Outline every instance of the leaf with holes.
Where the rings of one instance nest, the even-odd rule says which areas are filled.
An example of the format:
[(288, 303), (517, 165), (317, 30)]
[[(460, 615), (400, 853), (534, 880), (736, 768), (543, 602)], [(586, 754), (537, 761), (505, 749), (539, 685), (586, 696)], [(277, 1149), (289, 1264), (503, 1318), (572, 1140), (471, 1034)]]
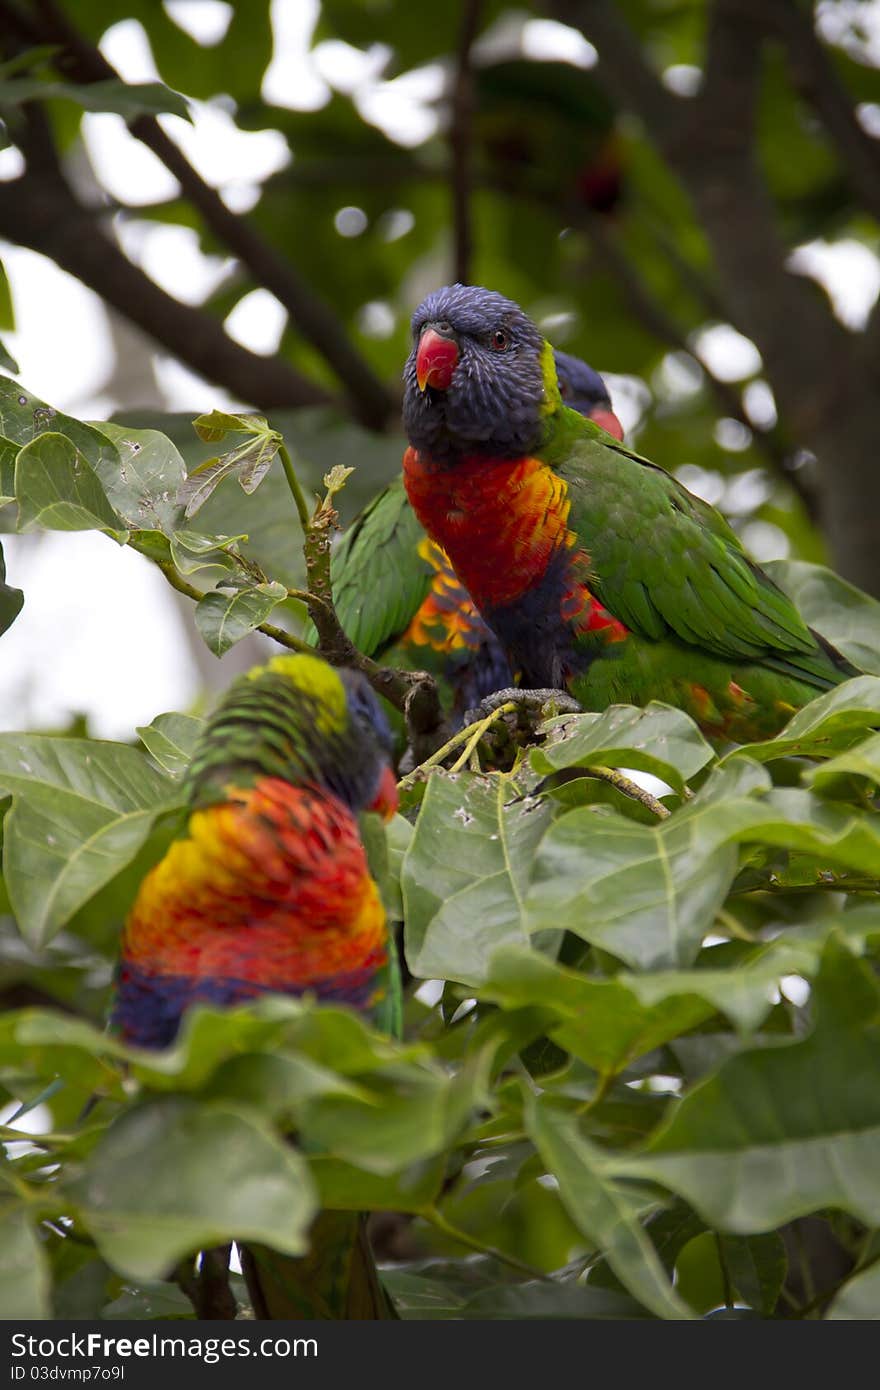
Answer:
[(492, 953), (502, 944), (527, 943), (523, 922), (523, 898), (536, 848), (549, 822), (550, 808), (539, 800), (522, 797), (512, 779), (498, 774), (484, 776), (432, 772), (416, 826), (402, 863), (401, 882), (404, 910), (406, 955), (410, 970), (418, 976), (448, 978), (475, 985), (486, 978)]

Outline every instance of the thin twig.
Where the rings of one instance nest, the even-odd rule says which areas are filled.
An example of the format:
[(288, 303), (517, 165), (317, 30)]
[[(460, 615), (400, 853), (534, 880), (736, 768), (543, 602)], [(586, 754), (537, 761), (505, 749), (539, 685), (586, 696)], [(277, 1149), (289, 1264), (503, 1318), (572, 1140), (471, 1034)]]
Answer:
[[(314, 647), (272, 623), (264, 622), (257, 625), (255, 630), (260, 632), (292, 651), (302, 653), (314, 653)], [(182, 578), (172, 564), (156, 561), (157, 567), (162, 573), (170, 586), (183, 595), (197, 603), (206, 597), (206, 593), (197, 589)], [(135, 544), (133, 549), (140, 549)]]
[[(460, 756), (449, 770), (451, 772), (458, 772), (470, 758), (475, 757), (478, 744), (494, 723), (498, 721), (505, 714), (515, 712), (516, 706), (511, 702), (505, 702), (473, 727), (474, 731)], [(480, 771), (478, 762), (477, 767), (472, 770)]]
[(668, 818), (671, 814), (669, 809), (655, 797), (616, 769), (600, 766), (590, 765), (583, 768), (585, 774), (604, 781), (613, 786), (625, 796), (638, 802), (660, 819)]
[(309, 513), (307, 504), (287, 447), (282, 443), (279, 447), (278, 453), (288, 486), (294, 499), (304, 536), (308, 534), (311, 519)]
[(436, 1208), (421, 1209), (419, 1215), (438, 1231), (460, 1244), (481, 1254), (494, 1258), (532, 1279), (552, 1283), (552, 1279), (544, 1272), (493, 1246), (486, 1244), (450, 1223)]
[(439, 765), (451, 753), (465, 743), (470, 743), (475, 729), (480, 737), (485, 730), (497, 717), (514, 711), (516, 707), (511, 703), (506, 703), (493, 712), (491, 716), (485, 720), (468, 725), (454, 734), (419, 765), (411, 770), (398, 784), (402, 790), (414, 784), (420, 775)]
[[(317, 350), (343, 383), (357, 417), (368, 427), (383, 428), (391, 412), (390, 394), (348, 337), (345, 327), (327, 303), (322, 300), (304, 275), (263, 238), (248, 220), (227, 208), (220, 194), (205, 182), (153, 116), (141, 115), (128, 122), (131, 133), (153, 152), (178, 181), (185, 197), (198, 209), (211, 231), (245, 264), (257, 282), (271, 291), (287, 310), (300, 332)], [(53, 0), (35, 0), (36, 15), (27, 16), (31, 28), (41, 42), (57, 46), (52, 62), (61, 73), (77, 82), (86, 84), (120, 77), (96, 47), (74, 28), (69, 18)]]

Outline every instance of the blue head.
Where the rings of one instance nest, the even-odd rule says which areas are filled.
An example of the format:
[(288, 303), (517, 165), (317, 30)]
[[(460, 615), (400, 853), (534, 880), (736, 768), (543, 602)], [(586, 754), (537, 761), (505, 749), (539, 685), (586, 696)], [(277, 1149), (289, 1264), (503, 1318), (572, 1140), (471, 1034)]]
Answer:
[(515, 457), (537, 448), (544, 434), (546, 413), (560, 402), (550, 350), (539, 330), (516, 303), (493, 291), (474, 286), (452, 285), (431, 293), (418, 308), (412, 318), (413, 347), (404, 369), (403, 422), (411, 445), (437, 458), (476, 453)]
[(437, 459), (475, 453), (515, 457), (538, 448), (545, 434), (547, 415), (563, 403), (592, 419), (620, 439), (623, 431), (612, 411), (609, 395), (601, 376), (580, 359), (551, 349), (535, 325), (516, 303), (489, 289), (459, 284), (442, 288), (427, 296), (412, 318), (413, 347), (404, 369), (403, 421), (411, 445)]

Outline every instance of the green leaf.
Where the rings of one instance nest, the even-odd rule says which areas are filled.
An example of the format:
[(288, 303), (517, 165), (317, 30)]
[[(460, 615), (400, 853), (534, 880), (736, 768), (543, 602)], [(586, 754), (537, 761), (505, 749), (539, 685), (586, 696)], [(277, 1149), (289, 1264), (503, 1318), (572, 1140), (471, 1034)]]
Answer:
[(0, 366), (3, 370), (17, 375), (19, 372), (19, 367), (17, 361), (11, 354), (2, 339), (0, 339)]
[(876, 1023), (880, 1009), (880, 987), (872, 971), (833, 939), (825, 951), (814, 989), (815, 1028), (805, 1040), (749, 1050), (734, 1056), (684, 1098), (641, 1155), (614, 1157), (615, 1172), (660, 1183), (683, 1196), (713, 1227), (744, 1234), (766, 1231), (824, 1207), (840, 1208), (873, 1227), (880, 1222), (880, 1174), (875, 1158), (880, 1137), (880, 1094), (875, 1084), (880, 1055)]
[(747, 1237), (719, 1236), (722, 1253), (731, 1281), (743, 1300), (765, 1316), (770, 1316), (774, 1311), (787, 1274), (788, 1262), (784, 1241), (777, 1231)]
[(0, 1247), (3, 1251), (3, 1259), (0, 1263), (0, 1318), (7, 1320), (46, 1319), (51, 1317), (49, 1272), (44, 1249), (25, 1208), (18, 1206), (9, 1206), (0, 1211)]
[(66, 436), (60, 433), (48, 432), (39, 435), (19, 451), (15, 471), (15, 493), (19, 508), (18, 530), (25, 532), (41, 528), (68, 531), (98, 529), (123, 543), (127, 535), (123, 522), (110, 505), (97, 475), (84, 456)]
[(390, 1174), (378, 1174), (326, 1155), (309, 1156), (310, 1169), (317, 1185), (321, 1206), (339, 1210), (370, 1210), (420, 1213), (430, 1207), (440, 1192), (446, 1171), (446, 1155), (442, 1152)]
[(186, 769), (205, 724), (203, 719), (190, 715), (171, 712), (157, 715), (149, 725), (138, 727), (136, 731), (148, 752), (161, 769), (174, 777), (180, 777)]
[(725, 763), (743, 756), (761, 762), (796, 755), (827, 758), (848, 747), (866, 732), (877, 726), (880, 721), (880, 677), (860, 676), (849, 680), (816, 698), (797, 712), (775, 739), (742, 746), (728, 754)]
[(880, 675), (880, 603), (825, 567), (796, 560), (776, 560), (768, 563), (765, 567), (775, 580), (795, 601), (800, 612), (808, 624), (823, 634), (856, 666), (871, 674)]
[(404, 909), (406, 959), (413, 974), (426, 978), (441, 977), (475, 985), (486, 978), (491, 954), (500, 945), (512, 943), (528, 944), (522, 921), (523, 898), (536, 846), (549, 820), (549, 807), (534, 798), (522, 798), (514, 782), (501, 775), (443, 774), (431, 773), (414, 833), (404, 858), (401, 879)]
[(117, 446), (119, 465), (105, 463), (96, 468), (108, 498), (115, 510), (133, 530), (158, 531), (169, 537), (182, 525), (183, 511), (177, 501), (177, 493), (186, 475), (185, 466), (178, 450), (171, 440), (157, 430), (133, 430), (111, 422), (101, 422), (94, 425)]
[(674, 1292), (654, 1248), (637, 1218), (638, 1203), (603, 1170), (603, 1155), (580, 1134), (575, 1119), (545, 1099), (528, 1096), (525, 1107), (526, 1126), (544, 1163), (558, 1182), (561, 1201), (581, 1232), (601, 1250), (622, 1284), (642, 1304), (659, 1317), (677, 1319), (694, 1316)]
[(158, 82), (129, 84), (115, 78), (81, 85), (23, 78), (0, 80), (0, 107), (16, 108), (25, 102), (51, 100), (71, 101), (86, 111), (115, 113), (129, 120), (141, 115), (174, 114), (190, 121), (189, 105), (185, 97)]
[(829, 1320), (880, 1320), (880, 1261), (867, 1269), (856, 1273), (843, 1287), (833, 1300), (829, 1309), (825, 1316)]
[(531, 762), (535, 771), (544, 775), (563, 768), (593, 766), (626, 767), (652, 773), (680, 792), (688, 780), (712, 759), (713, 751), (691, 719), (681, 711), (657, 702), (651, 702), (644, 710), (625, 705), (612, 705), (602, 713), (565, 716), (548, 723), (553, 740), (532, 751)]
[(298, 1116), (303, 1133), (333, 1156), (379, 1176), (388, 1176), (447, 1149), (462, 1132), (474, 1109), (485, 1100), (489, 1054), (477, 1057), (452, 1077), (440, 1068), (400, 1064), (358, 1079), (364, 1094), (360, 1096), (330, 1094), (305, 1101)]
[(15, 319), (13, 301), (8, 276), (2, 261), (0, 261), (0, 331), (15, 331)]
[(621, 979), (595, 979), (559, 965), (534, 952), (510, 946), (495, 953), (491, 959), (489, 977), (477, 993), (507, 1009), (535, 1006), (548, 1010), (547, 1034), (553, 1041), (606, 1076), (624, 1069), (629, 1063), (710, 1016), (714, 1008), (685, 990), (664, 995), (659, 1003), (645, 1007)]
[(42, 433), (48, 431), (64, 435), (101, 477), (104, 465), (111, 470), (119, 466), (119, 457), (114, 446), (103, 432), (58, 410), (42, 401), (16, 382), (0, 376), (0, 434), (21, 447), (32, 442)]
[(21, 590), (6, 583), (6, 573), (5, 558), (0, 548), (0, 634), (8, 630), (20, 612), (24, 602), (24, 595)]
[(241, 567), (235, 551), (238, 542), (244, 540), (246, 536), (210, 536), (190, 531), (177, 531), (171, 539), (171, 555), (173, 563), (182, 575), (186, 576), (206, 568), (216, 568), (226, 573), (238, 573)]
[(387, 872), (383, 889), (387, 912), (393, 920), (400, 921), (404, 920), (404, 911), (401, 884), (401, 878), (404, 860), (413, 835), (413, 826), (404, 816), (397, 813), (385, 827), (385, 834), (387, 857)]
[(220, 457), (203, 462), (182, 484), (177, 497), (185, 509), (185, 515), (188, 520), (204, 505), (220, 482), (228, 476), (235, 476), (245, 493), (252, 494), (267, 474), (283, 441), (280, 433), (270, 428), (263, 417), (250, 415), (238, 416), (215, 410), (208, 415), (200, 416), (193, 424), (200, 438), (207, 442), (217, 442), (230, 432), (245, 433), (249, 438)]
[(201, 599), (195, 610), (195, 623), (208, 648), (219, 657), (266, 620), (278, 605), (287, 598), (287, 588), (282, 584), (273, 582), (260, 584), (231, 594), (213, 591)]
[(836, 785), (843, 779), (854, 776), (866, 779), (873, 787), (880, 786), (880, 733), (877, 733), (807, 772), (804, 779), (819, 793), (832, 794)]
[[(531, 932), (562, 926), (641, 970), (660, 970), (690, 965), (732, 884), (738, 866), (737, 843), (771, 845), (818, 857), (815, 879), (821, 881), (822, 861), (876, 876), (880, 858), (880, 823), (876, 817), (836, 806), (799, 789), (777, 789), (763, 795), (737, 796), (735, 785), (723, 776), (710, 782), (681, 809), (657, 826), (643, 826), (616, 814), (580, 808), (567, 813), (552, 825), (538, 847), (533, 878), (525, 902), (525, 921)], [(754, 778), (755, 763), (743, 762), (743, 787), (762, 790)]]
[(140, 1281), (137, 1287), (124, 1287), (121, 1294), (103, 1307), (100, 1313), (101, 1320), (176, 1320), (193, 1319), (195, 1315), (190, 1301), (177, 1285), (163, 1281)]
[(209, 443), (219, 442), (229, 433), (265, 434), (270, 432), (266, 419), (258, 415), (230, 413), (215, 409), (210, 412), (199, 416), (193, 422), (193, 427), (200, 439)]
[(0, 437), (0, 508), (15, 500), (14, 482), (15, 464), (19, 449), (18, 445), (8, 439)]
[(36, 946), (45, 943), (78, 909), (131, 860), (145, 840), (158, 815), (175, 805), (176, 788), (168, 779), (153, 769), (139, 750), (120, 744), (32, 735), (0, 734), (0, 787), (14, 799), (5, 821), (3, 859), (5, 881), (19, 926), (26, 938)]
[(151, 1100), (125, 1113), (112, 1124), (86, 1162), (82, 1176), (69, 1184), (68, 1191), (105, 1259), (124, 1276), (136, 1279), (160, 1279), (186, 1254), (233, 1239), (260, 1241), (283, 1253), (298, 1255), (308, 1249), (307, 1230), (317, 1205), (307, 1164), (289, 1145), (275, 1135), (257, 1115), (218, 1103), (203, 1103), (178, 1097)]

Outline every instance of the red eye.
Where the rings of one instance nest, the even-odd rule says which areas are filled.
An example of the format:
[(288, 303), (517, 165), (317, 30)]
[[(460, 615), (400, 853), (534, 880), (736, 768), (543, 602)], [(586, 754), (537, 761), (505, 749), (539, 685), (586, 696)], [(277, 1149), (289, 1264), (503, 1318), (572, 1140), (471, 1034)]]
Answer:
[(505, 350), (509, 345), (509, 336), (503, 329), (498, 329), (492, 334), (491, 341), (491, 345), (494, 350), (499, 351)]

